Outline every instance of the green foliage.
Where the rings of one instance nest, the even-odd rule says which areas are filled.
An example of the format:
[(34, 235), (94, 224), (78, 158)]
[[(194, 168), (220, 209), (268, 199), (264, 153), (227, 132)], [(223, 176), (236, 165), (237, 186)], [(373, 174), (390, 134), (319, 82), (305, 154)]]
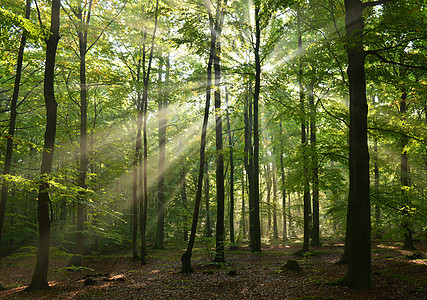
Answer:
[(14, 26), (22, 30), (31, 38), (36, 40), (40, 40), (47, 39), (50, 34), (49, 30), (41, 26), (34, 24), (31, 20), (25, 19), (25, 18), (10, 11), (0, 7), (0, 25), (7, 27), (11, 27)]

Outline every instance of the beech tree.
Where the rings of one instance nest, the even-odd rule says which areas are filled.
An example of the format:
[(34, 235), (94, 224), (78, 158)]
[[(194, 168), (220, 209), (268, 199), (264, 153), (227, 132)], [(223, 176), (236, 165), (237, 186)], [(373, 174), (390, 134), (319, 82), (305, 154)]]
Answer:
[(49, 174), (52, 170), (54, 148), (56, 135), (57, 109), (57, 103), (55, 98), (54, 81), (55, 62), (57, 47), (59, 39), (60, 15), (60, 0), (52, 0), (51, 13), (51, 21), (50, 30), (51, 34), (46, 41), (46, 54), (44, 80), (44, 95), (46, 107), (46, 126), (44, 146), (44, 150), (42, 154), (42, 159), (40, 183), (38, 199), (39, 243), (36, 266), (31, 282), (27, 289), (32, 291), (39, 290), (48, 289), (49, 287), (47, 279), (49, 258), (50, 238), (50, 231), (51, 221), (49, 211), (50, 201), (48, 187), (49, 189)]

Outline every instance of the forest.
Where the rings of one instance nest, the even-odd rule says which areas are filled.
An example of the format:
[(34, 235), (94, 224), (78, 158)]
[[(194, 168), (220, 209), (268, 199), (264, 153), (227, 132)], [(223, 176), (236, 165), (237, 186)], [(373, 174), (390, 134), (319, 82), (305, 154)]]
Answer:
[(0, 185), (0, 298), (39, 299), (157, 298), (166, 299), (427, 299), (427, 8), (424, 0), (62, 0), (0, 0)]

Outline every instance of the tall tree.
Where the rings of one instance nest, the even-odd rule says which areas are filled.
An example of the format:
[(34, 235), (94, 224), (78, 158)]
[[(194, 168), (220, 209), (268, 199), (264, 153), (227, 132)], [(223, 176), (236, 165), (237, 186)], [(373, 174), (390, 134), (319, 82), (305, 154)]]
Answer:
[(230, 172), (229, 194), (230, 200), (229, 209), (230, 231), (230, 241), (233, 246), (235, 242), (234, 223), (234, 208), (235, 204), (234, 197), (234, 169), (233, 150), (234, 144), (231, 132), (230, 118), (230, 114), (228, 102), (228, 98), (229, 94), (226, 88), (225, 94), (226, 93), (225, 97), (227, 112), (227, 128), (228, 134), (229, 150)]
[[(310, 230), (310, 216), (311, 212), (310, 197), (310, 186), (308, 172), (307, 149), (306, 125), (305, 108), (305, 96), (303, 84), (303, 71), (302, 60), (300, 57), (299, 62), (298, 78), (299, 90), (300, 116), (301, 120), (300, 122), (301, 130), (302, 161), (303, 193), (303, 220), (304, 224), (303, 245), (302, 251), (303, 253), (307, 252), (309, 248)], [(298, 50), (301, 54), (303, 50), (302, 43), (302, 35), (300, 15), (299, 9), (297, 13), (298, 31)]]
[[(143, 92), (142, 96), (143, 118), (143, 181), (142, 200), (140, 204), (141, 215), (140, 219), (141, 249), (141, 263), (146, 265), (146, 257), (147, 253), (146, 244), (146, 229), (148, 205), (148, 152), (147, 129), (148, 105), (148, 92), (150, 75), (153, 56), (156, 33), (158, 20), (159, 0), (156, 0), (154, 12), (154, 24), (149, 55), (147, 68), (145, 68), (145, 42), (143, 46)], [(144, 31), (143, 35), (146, 36), (147, 27), (144, 27), (143, 31)]]
[(222, 123), (221, 100), (220, 95), (221, 73), (220, 59), (221, 55), (221, 35), (224, 19), (226, 0), (218, 0), (216, 7), (216, 11), (215, 16), (212, 15), (213, 11), (208, 5), (209, 18), (213, 19), (214, 27), (211, 26), (211, 35), (215, 35), (215, 47), (213, 53), (214, 77), (214, 92), (216, 135), (216, 149), (217, 153), (216, 164), (216, 181), (217, 203), (216, 241), (216, 253), (214, 261), (219, 262), (225, 261), (224, 245), (225, 241), (225, 228), (224, 224), (225, 210), (225, 198), (224, 175), (224, 163), (222, 129)]
[(310, 117), (310, 134), (311, 156), (311, 168), (312, 190), (312, 220), (311, 243), (312, 246), (320, 246), (320, 238), (319, 205), (319, 175), (317, 147), (316, 126), (316, 105), (314, 99), (313, 84), (310, 84), (309, 89), (309, 95)]
[(30, 284), (27, 289), (33, 291), (45, 289), (49, 288), (47, 278), (49, 258), (50, 238), (50, 226), (51, 222), (49, 214), (50, 201), (49, 192), (49, 174), (52, 169), (55, 140), (56, 136), (57, 114), (57, 105), (54, 88), (56, 51), (59, 39), (60, 15), (60, 0), (52, 0), (51, 13), (51, 21), (50, 30), (51, 34), (47, 40), (46, 55), (44, 78), (44, 94), (46, 109), (46, 127), (44, 141), (44, 150), (42, 154), (41, 174), (38, 198), (39, 245), (35, 270)]
[[(283, 142), (281, 138), (280, 157), (280, 165), (281, 181), (282, 201), (282, 208), (283, 212), (282, 215), (283, 225), (282, 223), (283, 231), (283, 236), (282, 238), (284, 242), (287, 241), (287, 224), (286, 211), (287, 207), (286, 202), (286, 195), (285, 178), (285, 174), (283, 156), (284, 156), (283, 149)], [(283, 133), (282, 126), (282, 122), (280, 122), (279, 125), (280, 131), (280, 135), (284, 134)]]
[(386, 1), (371, 2), (364, 4), (359, 0), (345, 0), (345, 20), (346, 36), (351, 42), (346, 45), (348, 60), (347, 72), (349, 85), (350, 109), (349, 152), (349, 172), (350, 178), (347, 217), (347, 224), (346, 241), (348, 252), (348, 272), (345, 278), (345, 284), (354, 289), (365, 289), (371, 287), (371, 248), (370, 241), (371, 235), (370, 212), (369, 154), (367, 143), (367, 117), (368, 109), (366, 97), (365, 59), (366, 55), (363, 49), (363, 37), (364, 23), (362, 17), (363, 8), (368, 5), (375, 5)]
[[(206, 98), (202, 128), (199, 156), (199, 167), (194, 211), (193, 211), (191, 231), (186, 251), (181, 257), (182, 267), (182, 273), (190, 273), (194, 271), (191, 265), (192, 250), (194, 245), (197, 228), (197, 226), (199, 211), (202, 195), (203, 187), (203, 180), (205, 164), (206, 137), (211, 97), (212, 75), (212, 67), (215, 48), (216, 44), (215, 35), (211, 35), (209, 57), (207, 67), (207, 71)], [(212, 18), (209, 18), (210, 31), (212, 32), (214, 24)]]
[[(12, 163), (13, 145), (13, 139), (15, 132), (16, 127), (17, 109), (17, 102), (18, 100), (21, 81), (23, 60), (24, 58), (24, 51), (27, 37), (27, 33), (23, 31), (19, 46), (18, 53), (16, 68), (16, 72), (13, 92), (10, 107), (10, 113), (9, 124), (5, 156), (4, 160), (4, 164), (3, 175), (7, 175), (10, 174), (11, 167)], [(9, 185), (5, 182), (3, 182), (1, 191), (0, 206), (0, 246), (1, 244), (3, 227), (8, 196), (8, 191)], [(28, 19), (30, 18), (31, 6), (31, 0), (26, 0), (25, 18)]]
[[(155, 249), (164, 249), (164, 229), (165, 207), (165, 168), (166, 146), (166, 114), (167, 104), (165, 96), (162, 92), (162, 60), (159, 66), (158, 82), (159, 90), (158, 110), (159, 130), (159, 156), (158, 179), (158, 191), (157, 195), (158, 203), (158, 208), (157, 225), (156, 238)], [(169, 69), (169, 58), (166, 65), (165, 84), (167, 84), (167, 80)]]
[[(409, 210), (410, 204), (410, 200), (406, 190), (410, 186), (408, 154), (405, 148), (407, 143), (407, 137), (401, 137), (401, 149), (402, 147), (400, 158), (400, 176), (401, 192), (402, 202), (404, 217), (403, 223), (404, 235), (404, 242), (403, 249), (410, 250), (415, 249), (413, 242), (412, 231), (410, 227), (410, 214)], [(407, 111), (407, 93), (405, 89), (403, 89), (399, 104), (401, 117), (404, 121)]]
[(261, 252), (261, 231), (260, 220), (259, 197), (259, 142), (259, 102), (261, 82), (261, 66), (260, 51), (261, 31), (260, 20), (261, 22), (260, 12), (261, 0), (255, 0), (254, 6), (255, 28), (255, 43), (254, 47), (255, 61), (255, 85), (253, 97), (253, 145), (253, 189), (253, 199), (252, 203), (253, 205), (250, 209), (253, 213), (252, 222), (251, 226), (253, 231), (251, 238), (251, 252)]

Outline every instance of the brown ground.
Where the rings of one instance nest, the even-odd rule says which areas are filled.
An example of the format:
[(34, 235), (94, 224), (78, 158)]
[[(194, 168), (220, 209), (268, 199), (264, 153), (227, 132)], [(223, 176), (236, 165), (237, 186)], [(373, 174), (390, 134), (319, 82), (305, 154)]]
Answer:
[[(196, 272), (189, 274), (180, 274), (182, 249), (176, 250), (150, 251), (147, 264), (143, 265), (123, 254), (90, 256), (83, 259), (86, 269), (70, 271), (66, 267), (69, 257), (57, 250), (52, 251), (51, 264), (49, 270), (50, 290), (30, 293), (23, 290), (30, 281), (35, 263), (34, 251), (27, 251), (0, 259), (0, 283), (7, 289), (0, 293), (0, 298), (27, 299), (194, 299), (427, 299), (427, 243), (417, 243), (417, 253), (421, 253), (422, 258), (406, 257), (415, 253), (399, 250), (402, 245), (391, 241), (373, 244), (373, 288), (366, 291), (356, 292), (344, 287), (324, 284), (342, 278), (346, 272), (346, 266), (333, 265), (342, 254), (342, 245), (333, 244), (312, 248), (308, 256), (304, 257), (291, 254), (300, 249), (300, 245), (282, 246), (266, 246), (261, 254), (251, 254), (247, 248), (226, 252), (227, 263), (220, 265), (209, 264), (212, 260), (209, 251), (202, 247), (194, 250), (193, 263)], [(303, 272), (279, 270), (289, 259), (297, 260)], [(88, 278), (95, 280), (95, 285), (85, 286), (84, 281), (88, 274), (95, 275)]]

